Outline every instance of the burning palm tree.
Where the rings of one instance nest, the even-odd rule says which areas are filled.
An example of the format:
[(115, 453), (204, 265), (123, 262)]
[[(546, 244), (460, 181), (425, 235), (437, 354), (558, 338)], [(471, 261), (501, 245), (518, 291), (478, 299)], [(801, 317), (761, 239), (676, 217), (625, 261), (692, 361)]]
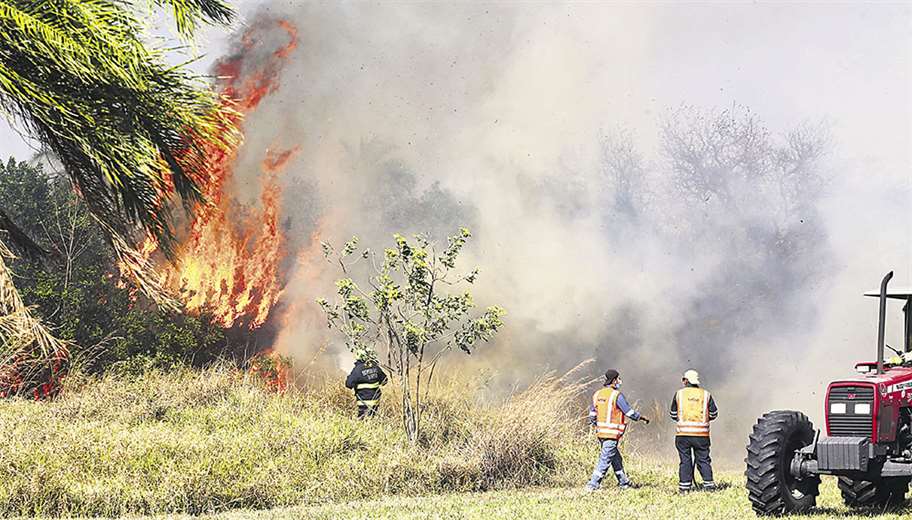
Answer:
[[(206, 181), (208, 155), (215, 149), (228, 149), (236, 145), (235, 116), (228, 103), (184, 67), (167, 65), (163, 51), (146, 43), (138, 3), (115, 0), (0, 0), (0, 107), (15, 126), (43, 143), (53, 153), (111, 242), (120, 263), (147, 294), (161, 302), (169, 302), (156, 277), (149, 275), (145, 256), (134, 248), (139, 237), (152, 236), (165, 256), (173, 255), (174, 236), (170, 209), (178, 199), (188, 207), (205, 199), (201, 187)], [(0, 361), (7, 369), (0, 372), (0, 389), (10, 393), (31, 392), (36, 386), (25, 380), (49, 370), (53, 381), (68, 353), (66, 343), (56, 338), (27, 310), (17, 292), (5, 260), (13, 256), (5, 244), (0, 243)], [(182, 38), (189, 39), (201, 23), (227, 24), (234, 14), (222, 0), (154, 0), (153, 4), (171, 11)], [(0, 227), (13, 247), (30, 254), (43, 254), (5, 215), (0, 214)]]

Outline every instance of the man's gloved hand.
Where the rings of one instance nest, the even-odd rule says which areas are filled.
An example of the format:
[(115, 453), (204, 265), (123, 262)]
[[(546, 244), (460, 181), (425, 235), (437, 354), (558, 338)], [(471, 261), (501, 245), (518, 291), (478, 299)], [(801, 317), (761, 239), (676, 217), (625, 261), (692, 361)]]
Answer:
[(648, 425), (650, 422), (649, 418), (643, 417), (641, 415), (640, 420), (641, 421)]

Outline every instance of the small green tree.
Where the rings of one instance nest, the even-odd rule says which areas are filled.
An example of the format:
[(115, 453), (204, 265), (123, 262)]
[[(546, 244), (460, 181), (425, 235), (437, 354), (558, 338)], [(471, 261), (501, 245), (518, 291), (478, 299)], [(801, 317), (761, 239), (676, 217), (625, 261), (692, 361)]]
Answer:
[[(422, 402), (427, 399), (427, 392), (437, 364), (444, 354), (456, 348), (470, 355), (478, 343), (491, 340), (503, 323), (504, 309), (498, 306), (489, 307), (479, 314), (473, 314), (474, 300), (468, 291), (458, 292), (458, 285), (474, 283), (478, 275), (477, 268), (466, 274), (456, 272), (456, 260), (471, 233), (463, 227), (455, 236), (449, 238), (446, 248), (440, 251), (425, 236), (419, 235), (410, 241), (400, 235), (394, 235), (395, 246), (385, 249), (381, 259), (370, 249), (359, 250), (357, 237), (350, 239), (338, 253), (330, 244), (322, 243), (325, 258), (332, 262), (337, 262), (344, 276), (336, 282), (338, 296), (332, 304), (323, 298), (316, 300), (326, 314), (329, 328), (338, 330), (346, 339), (346, 346), (356, 355), (367, 354), (377, 356), (378, 346), (387, 348), (385, 365), (401, 386), (403, 423), (409, 440), (416, 441), (421, 425)], [(358, 263), (366, 266), (366, 290), (352, 279), (353, 271)]]

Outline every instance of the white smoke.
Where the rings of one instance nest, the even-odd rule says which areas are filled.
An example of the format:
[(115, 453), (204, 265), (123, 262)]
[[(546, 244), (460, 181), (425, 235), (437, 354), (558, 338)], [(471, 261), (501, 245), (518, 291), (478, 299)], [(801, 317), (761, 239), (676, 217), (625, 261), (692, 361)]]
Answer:
[[(735, 6), (641, 7), (610, 5), (411, 4), (407, 5), (321, 4), (275, 1), (250, 4), (247, 20), (289, 19), (297, 26), (300, 42), (282, 73), (281, 87), (248, 119), (235, 188), (250, 200), (263, 150), (271, 146), (301, 146), (295, 162), (286, 174), (283, 207), (286, 228), (298, 259), (283, 297), (284, 325), (277, 343), (301, 362), (344, 357), (338, 339), (327, 330), (313, 298), (332, 294), (335, 271), (323, 262), (312, 236), (337, 244), (356, 234), (372, 246), (385, 245), (393, 232), (428, 232), (439, 238), (465, 224), (476, 234), (462, 265), (480, 267), (477, 301), (507, 307), (507, 328), (494, 345), (482, 346), (474, 362), (493, 365), (508, 384), (593, 357), (622, 371), (631, 398), (669, 400), (685, 368), (701, 369), (722, 410), (719, 428), (732, 446), (742, 446), (755, 415), (772, 408), (800, 408), (815, 415), (828, 380), (850, 371), (854, 360), (873, 356), (874, 304), (859, 295), (876, 286), (885, 270), (897, 270), (896, 282), (912, 285), (912, 181), (910, 177), (910, 55), (900, 20), (910, 20), (909, 7), (831, 7)], [(672, 195), (670, 170), (660, 151), (660, 124), (682, 103), (696, 104), (711, 112), (743, 103), (769, 124), (774, 142), (801, 122), (827, 119), (834, 136), (829, 157), (819, 165), (829, 182), (821, 197), (809, 202), (821, 228), (809, 234), (820, 269), (797, 283), (763, 288), (764, 307), (755, 305), (757, 286), (718, 274), (738, 260), (756, 266), (731, 247), (750, 221), (771, 218), (767, 207), (756, 207), (728, 223), (726, 213), (710, 209), (699, 218)], [(631, 220), (607, 208), (616, 190), (606, 176), (602, 146), (625, 128), (642, 160), (643, 181), (632, 191), (649, 215)], [(788, 9), (814, 11), (815, 24), (801, 23)], [(689, 242), (680, 237), (703, 230), (714, 236)], [(283, 32), (266, 32), (260, 38), (282, 42)], [(780, 326), (778, 312), (803, 325)], [(738, 195), (750, 201), (748, 185)]]

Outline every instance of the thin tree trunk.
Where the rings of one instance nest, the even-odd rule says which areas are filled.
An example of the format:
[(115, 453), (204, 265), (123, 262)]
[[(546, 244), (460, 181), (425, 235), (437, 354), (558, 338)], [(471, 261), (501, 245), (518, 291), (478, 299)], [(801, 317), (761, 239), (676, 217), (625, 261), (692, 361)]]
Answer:
[(410, 364), (408, 352), (405, 352), (405, 376), (402, 380), (403, 396), (403, 411), (406, 431), (408, 439), (412, 442), (416, 441), (417, 437), (415, 417), (415, 411), (412, 405), (412, 400), (410, 390)]
[(388, 338), (391, 351), (395, 351), (398, 357), (398, 363), (397, 370), (400, 382), (402, 406), (402, 415), (403, 425), (409, 441), (415, 442), (417, 438), (417, 424), (415, 416), (415, 411), (412, 405), (412, 399), (410, 389), (411, 384), (410, 377), (410, 358), (408, 348), (404, 345), (396, 334), (388, 315), (381, 320), (387, 329)]

